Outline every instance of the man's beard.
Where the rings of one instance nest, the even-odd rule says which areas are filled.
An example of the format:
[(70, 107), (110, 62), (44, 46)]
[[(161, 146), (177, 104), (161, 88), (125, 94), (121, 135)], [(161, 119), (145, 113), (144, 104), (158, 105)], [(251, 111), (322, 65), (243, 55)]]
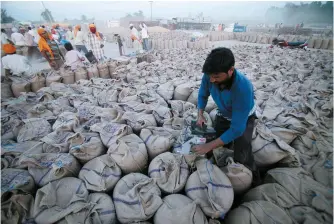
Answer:
[(231, 83), (232, 81), (232, 77), (229, 77), (223, 81), (219, 82), (215, 82), (216, 85), (221, 86), (225, 86)]

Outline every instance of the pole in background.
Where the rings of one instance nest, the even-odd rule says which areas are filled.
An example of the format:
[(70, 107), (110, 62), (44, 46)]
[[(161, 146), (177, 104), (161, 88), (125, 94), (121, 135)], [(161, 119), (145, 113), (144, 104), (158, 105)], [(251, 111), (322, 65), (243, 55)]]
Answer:
[(150, 2), (151, 12), (151, 22), (152, 20), (152, 7), (153, 1), (148, 1)]

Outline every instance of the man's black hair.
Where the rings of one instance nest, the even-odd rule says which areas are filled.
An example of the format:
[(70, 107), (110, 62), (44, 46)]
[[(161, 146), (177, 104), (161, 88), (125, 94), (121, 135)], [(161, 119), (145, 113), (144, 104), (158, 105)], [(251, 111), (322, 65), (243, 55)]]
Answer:
[(40, 27), (45, 28), (45, 26), (43, 25)]
[(233, 54), (231, 50), (227, 48), (223, 47), (218, 47), (220, 48), (213, 49), (206, 59), (204, 64), (203, 67), (202, 72), (209, 75), (210, 74), (216, 74), (222, 72), (227, 73), (230, 69), (231, 67), (235, 65), (235, 59)]
[(29, 30), (33, 29), (29, 26), (28, 29)]
[(1, 29), (1, 32), (4, 33), (6, 32), (5, 29)]
[(68, 51), (69, 51), (73, 50), (73, 47), (71, 43), (68, 42), (64, 44), (65, 49)]

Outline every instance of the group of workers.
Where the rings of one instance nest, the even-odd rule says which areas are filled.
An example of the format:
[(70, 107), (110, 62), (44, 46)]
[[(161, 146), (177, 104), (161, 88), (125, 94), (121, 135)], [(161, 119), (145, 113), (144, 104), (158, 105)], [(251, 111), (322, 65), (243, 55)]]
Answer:
[(131, 39), (133, 43), (133, 46), (136, 52), (140, 52), (141, 48), (142, 49), (146, 51), (150, 50), (149, 49), (148, 38), (149, 38), (148, 31), (147, 27), (145, 23), (141, 23), (140, 22), (139, 27), (141, 31), (140, 34), (133, 24), (128, 25), (131, 31)]

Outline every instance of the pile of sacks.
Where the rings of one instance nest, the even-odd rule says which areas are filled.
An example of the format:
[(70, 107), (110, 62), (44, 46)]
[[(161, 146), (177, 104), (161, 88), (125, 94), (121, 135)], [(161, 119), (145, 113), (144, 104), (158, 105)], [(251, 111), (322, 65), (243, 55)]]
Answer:
[[(186, 157), (175, 152), (189, 138), (189, 123), (197, 118), (197, 98), (202, 76), (201, 67), (209, 51), (189, 49), (175, 50), (153, 51), (152, 56), (156, 61), (137, 63), (137, 60), (124, 61), (115, 68), (112, 79), (95, 78), (79, 80), (73, 84), (55, 82), (34, 92), (23, 93), (17, 98), (2, 98), (1, 136), (2, 218), (4, 223), (34, 222), (39, 223), (114, 223), (118, 221), (122, 223), (214, 223), (219, 219), (229, 223), (330, 223), (332, 219), (332, 130), (332, 53), (318, 51), (313, 52), (284, 49), (270, 49), (259, 47), (236, 46), (232, 48), (236, 58), (236, 67), (246, 74), (253, 83), (256, 99), (258, 120), (254, 130), (252, 146), (256, 164), (260, 167), (269, 170), (262, 185), (250, 190), (252, 174), (248, 168), (233, 161), (233, 152), (220, 148), (214, 151), (215, 161), (192, 155)], [(210, 96), (205, 112), (208, 125), (213, 127), (217, 108)], [(242, 203), (231, 210), (235, 195), (242, 198)]]

